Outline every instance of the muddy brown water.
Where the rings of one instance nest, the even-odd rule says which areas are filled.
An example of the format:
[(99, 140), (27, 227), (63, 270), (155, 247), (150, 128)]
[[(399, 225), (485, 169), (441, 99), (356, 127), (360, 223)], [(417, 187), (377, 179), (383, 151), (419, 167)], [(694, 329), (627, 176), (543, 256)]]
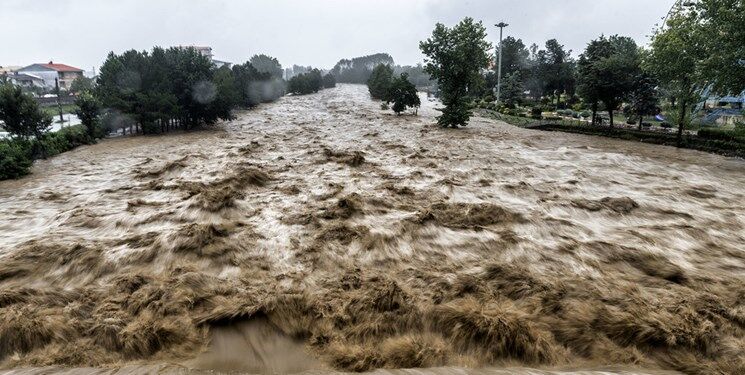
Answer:
[(434, 103), (425, 100), (418, 117), (392, 115), (370, 100), (364, 86), (342, 85), (315, 95), (291, 97), (238, 114), (236, 119), (211, 130), (157, 137), (110, 139), (35, 164), (31, 177), (0, 183), (0, 359), (6, 373), (327, 373), (333, 371), (373, 371), (382, 374), (596, 374), (745, 373), (745, 217), (745, 161), (700, 152), (587, 136), (526, 130), (477, 117), (465, 129), (439, 129), (434, 123)]

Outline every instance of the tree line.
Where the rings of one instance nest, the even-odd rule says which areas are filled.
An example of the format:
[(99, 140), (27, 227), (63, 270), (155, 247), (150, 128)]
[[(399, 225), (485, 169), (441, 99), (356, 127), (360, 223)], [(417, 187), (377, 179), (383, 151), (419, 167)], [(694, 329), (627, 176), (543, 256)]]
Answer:
[(147, 134), (163, 133), (175, 129), (187, 129), (204, 124), (212, 124), (219, 120), (232, 119), (231, 110), (237, 107), (248, 108), (261, 103), (275, 100), (284, 94), (284, 85), (281, 66), (277, 60), (265, 55), (257, 55), (246, 63), (216, 68), (208, 57), (202, 55), (194, 49), (174, 47), (166, 49), (155, 47), (150, 53), (131, 50), (118, 55), (111, 52), (101, 68), (94, 92), (109, 113), (104, 118), (104, 124), (110, 131), (120, 128), (126, 133), (127, 126), (132, 131)]
[(294, 76), (288, 81), (287, 90), (290, 93), (296, 95), (303, 95), (315, 93), (325, 88), (332, 88), (336, 86), (336, 80), (334, 76), (329, 73), (323, 76), (319, 69), (313, 69), (313, 68), (306, 72), (298, 74)]
[(264, 55), (255, 55), (246, 63), (217, 68), (210, 59), (192, 48), (175, 47), (166, 49), (155, 46), (150, 52), (131, 50), (118, 55), (110, 52), (95, 82), (77, 95), (75, 112), (83, 125), (70, 127), (51, 133), (52, 118), (41, 110), (35, 100), (21, 89), (10, 84), (0, 85), (0, 118), (4, 123), (3, 127), (11, 136), (0, 141), (0, 179), (19, 177), (27, 173), (34, 159), (48, 157), (84, 144), (89, 144), (111, 132), (150, 134), (164, 133), (176, 129), (188, 129), (232, 118), (232, 110), (236, 108), (250, 108), (260, 103), (273, 101), (285, 94), (286, 85), (282, 78), (283, 70), (277, 59)]
[[(597, 111), (608, 110), (611, 130), (615, 111), (623, 111), (629, 121), (638, 122), (640, 127), (645, 116), (658, 114), (663, 106), (669, 109), (670, 117), (678, 126), (679, 143), (684, 129), (690, 123), (691, 107), (701, 100), (701, 94), (707, 87), (720, 94), (738, 94), (745, 88), (745, 53), (741, 41), (745, 35), (745, 1), (703, 0), (696, 3), (690, 2), (680, 3), (662, 27), (654, 33), (650, 48), (639, 47), (633, 39), (619, 35), (601, 36), (590, 42), (577, 59), (555, 39), (548, 40), (542, 48), (535, 44), (528, 47), (519, 39), (507, 36), (502, 43), (502, 76), (500, 105), (510, 107), (527, 104), (540, 111), (545, 108), (562, 110), (570, 108), (591, 111), (593, 123), (598, 121)], [(424, 71), (437, 81), (444, 109), (438, 120), (442, 126), (458, 126), (466, 124), (470, 115), (469, 102), (476, 100), (493, 102), (497, 81), (496, 53), (489, 55), (490, 46), (482, 23), (467, 18), (450, 28), (438, 23), (430, 38), (420, 43), (420, 48), (426, 57)]]

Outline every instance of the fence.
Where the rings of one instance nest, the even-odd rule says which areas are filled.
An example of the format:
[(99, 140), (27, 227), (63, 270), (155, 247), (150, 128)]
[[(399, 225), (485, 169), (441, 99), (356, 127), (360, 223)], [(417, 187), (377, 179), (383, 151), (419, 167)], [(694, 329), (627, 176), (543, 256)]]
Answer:
[[(49, 107), (57, 105), (57, 97), (38, 97), (34, 98), (41, 107)], [(61, 96), (59, 99), (60, 104), (65, 105), (73, 104), (76, 98), (74, 95), (68, 95), (64, 96)]]

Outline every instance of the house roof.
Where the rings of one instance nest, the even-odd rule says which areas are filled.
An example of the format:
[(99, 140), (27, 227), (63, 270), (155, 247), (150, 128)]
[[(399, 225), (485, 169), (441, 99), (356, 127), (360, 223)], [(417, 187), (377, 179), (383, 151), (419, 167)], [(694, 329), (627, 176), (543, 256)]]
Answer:
[(49, 62), (51, 63), (45, 64), (38, 64), (46, 67), (61, 72), (81, 72), (84, 70), (64, 64), (60, 64)]
[(30, 65), (19, 70), (20, 71), (46, 70), (61, 72), (83, 72), (83, 70), (81, 69), (64, 64), (59, 64), (51, 62), (47, 63), (39, 63)]
[(24, 73), (15, 73), (9, 76), (10, 78), (15, 80), (30, 81), (43, 81), (43, 79), (42, 78), (32, 74)]

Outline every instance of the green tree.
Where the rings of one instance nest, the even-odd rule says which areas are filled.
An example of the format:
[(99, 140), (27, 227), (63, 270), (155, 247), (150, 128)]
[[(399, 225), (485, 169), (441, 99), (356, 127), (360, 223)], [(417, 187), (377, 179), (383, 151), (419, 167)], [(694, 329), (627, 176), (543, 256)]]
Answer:
[(75, 113), (85, 127), (88, 135), (92, 142), (98, 135), (98, 131), (99, 117), (101, 108), (100, 103), (90, 92), (83, 92), (78, 95), (75, 101), (76, 108)]
[(613, 126), (613, 113), (628, 96), (634, 88), (635, 80), (639, 73), (640, 65), (640, 59), (637, 45), (631, 38), (615, 36), (608, 38), (601, 36), (600, 38), (591, 42), (581, 57), (578, 66), (579, 93), (587, 102), (592, 103), (594, 120), (598, 101), (602, 101), (609, 113), (611, 130)]
[(37, 140), (42, 140), (43, 136), (48, 132), (52, 122), (52, 118), (40, 110), (37, 102), (30, 96), (24, 93), (21, 88), (10, 84), (3, 84), (0, 88), (0, 118), (4, 123), (3, 128), (13, 136), (17, 138), (27, 139), (34, 136)]
[(658, 82), (647, 73), (642, 72), (636, 77), (633, 88), (629, 95), (628, 100), (627, 112), (638, 120), (638, 129), (641, 130), (644, 116), (653, 115), (657, 114), (658, 110), (659, 95), (657, 90)]
[(644, 63), (645, 69), (653, 74), (660, 82), (669, 94), (675, 98), (674, 102), (678, 109), (676, 121), (678, 125), (678, 146), (682, 145), (683, 130), (689, 118), (690, 108), (697, 99), (696, 89), (702, 85), (701, 72), (702, 63), (707, 57), (708, 53), (705, 42), (706, 37), (698, 21), (698, 16), (695, 12), (681, 8), (668, 19), (663, 29), (654, 34), (651, 44), (651, 50)]
[(336, 81), (335, 77), (332, 74), (328, 73), (327, 74), (323, 76), (323, 87), (326, 88), (331, 88), (336, 87)]
[(342, 59), (332, 68), (331, 73), (336, 78), (337, 82), (344, 83), (358, 83), (356, 84), (366, 83), (370, 77), (373, 69), (379, 65), (387, 65), (394, 66), (394, 59), (388, 53), (377, 53), (375, 54), (349, 59)]
[(390, 84), (388, 92), (385, 96), (386, 103), (393, 103), (392, 110), (398, 115), (407, 109), (405, 108), (418, 108), (421, 104), (416, 87), (410, 82), (406, 73), (402, 73), (399, 77), (393, 78)]
[(504, 78), (501, 84), (501, 101), (508, 107), (513, 108), (518, 105), (519, 105), (522, 99), (524, 90), (520, 72), (519, 71), (515, 71)]
[[(502, 78), (512, 75), (523, 70), (527, 65), (530, 54), (528, 50), (521, 39), (516, 39), (511, 36), (507, 36), (502, 42)], [(499, 46), (497, 46), (497, 52), (494, 54), (498, 56), (499, 50)]]
[(319, 69), (312, 69), (311, 71), (292, 77), (288, 83), (288, 91), (296, 95), (304, 95), (319, 92), (323, 87), (323, 78)]
[(701, 63), (701, 71), (704, 78), (709, 82), (713, 83), (716, 90), (722, 93), (736, 94), (745, 89), (745, 42), (745, 0), (703, 0), (698, 2), (696, 8), (702, 33), (708, 37), (700, 39), (707, 52)]
[(375, 99), (386, 100), (386, 97), (393, 79), (393, 70), (391, 66), (384, 64), (380, 64), (374, 68), (367, 82), (368, 89), (372, 98)]
[(70, 87), (70, 92), (77, 94), (84, 92), (91, 91), (93, 88), (93, 79), (87, 77), (81, 76), (73, 81)]
[(254, 55), (249, 61), (252, 66), (260, 73), (269, 73), (272, 78), (276, 78), (278, 79), (282, 78), (283, 73), (283, 69), (281, 65), (277, 59), (263, 54)]
[(442, 115), (438, 117), (438, 123), (442, 126), (464, 126), (470, 118), (471, 114), (468, 101), (469, 92), (483, 83), (481, 70), (487, 67), (490, 59), (487, 51), (491, 48), (491, 44), (486, 41), (486, 31), (481, 22), (475, 22), (470, 18), (466, 18), (451, 29), (441, 24), (437, 24), (430, 38), (420, 43), (420, 48), (427, 57), (425, 71), (438, 82), (442, 101), (445, 107), (442, 111)]

